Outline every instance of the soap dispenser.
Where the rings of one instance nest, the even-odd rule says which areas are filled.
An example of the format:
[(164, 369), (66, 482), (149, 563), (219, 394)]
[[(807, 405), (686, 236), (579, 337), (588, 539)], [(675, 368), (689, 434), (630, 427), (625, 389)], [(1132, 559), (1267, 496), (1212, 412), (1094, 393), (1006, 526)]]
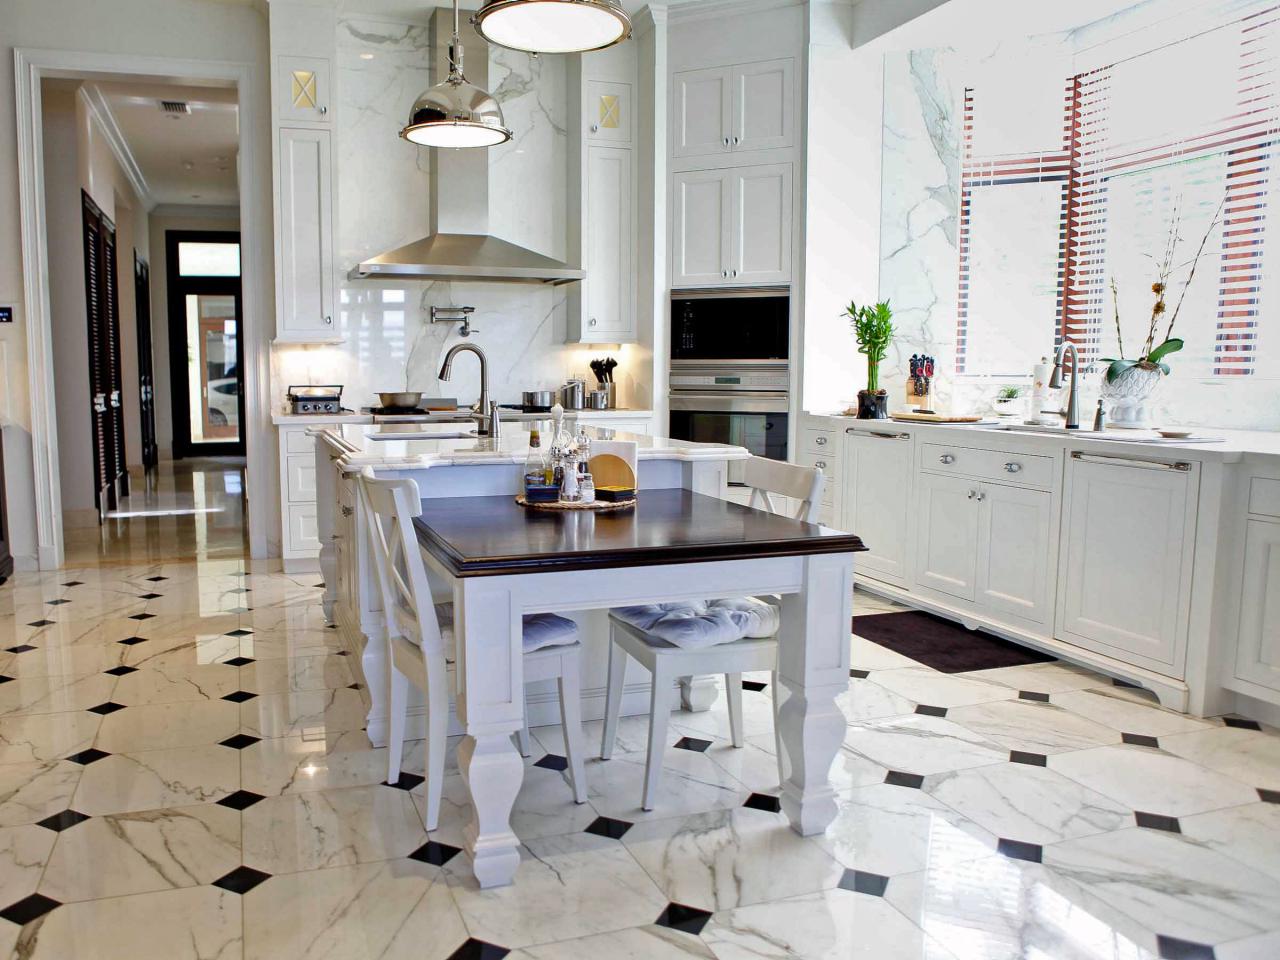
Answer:
[(1092, 428), (1094, 432), (1103, 432), (1106, 425), (1106, 413), (1103, 398), (1099, 397), (1097, 401), (1097, 406)]

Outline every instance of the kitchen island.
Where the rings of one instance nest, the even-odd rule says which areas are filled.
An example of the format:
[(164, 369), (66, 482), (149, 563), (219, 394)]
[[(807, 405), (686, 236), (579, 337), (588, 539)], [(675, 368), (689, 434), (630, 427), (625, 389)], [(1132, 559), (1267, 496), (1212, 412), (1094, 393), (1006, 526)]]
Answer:
[[(523, 774), (523, 763), (511, 739), (528, 717), (533, 724), (552, 719), (539, 713), (538, 690), (524, 690), (520, 619), (528, 612), (557, 612), (579, 620), (587, 658), (582, 709), (587, 720), (603, 715), (603, 667), (607, 649), (606, 610), (615, 606), (751, 594), (777, 594), (782, 603), (778, 677), (782, 699), (778, 722), (787, 775), (780, 800), (794, 830), (807, 836), (825, 829), (837, 812), (828, 772), (844, 735), (845, 720), (835, 698), (847, 688), (853, 557), (862, 547), (857, 537), (748, 508), (724, 499), (728, 462), (749, 456), (742, 448), (638, 436), (638, 505), (616, 513), (529, 513), (514, 503), (529, 445), (528, 433), (509, 431), (498, 441), (482, 438), (403, 439), (374, 430), (351, 436), (324, 429), (315, 433), (326, 603), (358, 657), (370, 696), (369, 736), (376, 743), (385, 742), (385, 642), (374, 600), (354, 486), (359, 472), (415, 479), (424, 503), (416, 529), (429, 564), (455, 609), (453, 652), (457, 679), (453, 721), (463, 738), (457, 755), (475, 813), (465, 839), (481, 887), (511, 883), (520, 858), (509, 820)], [(644, 712), (648, 685), (632, 685), (623, 694), (634, 699), (631, 712)], [(685, 708), (704, 706), (686, 689)], [(544, 714), (552, 714), (554, 693), (546, 692)], [(597, 428), (593, 440), (613, 433)]]

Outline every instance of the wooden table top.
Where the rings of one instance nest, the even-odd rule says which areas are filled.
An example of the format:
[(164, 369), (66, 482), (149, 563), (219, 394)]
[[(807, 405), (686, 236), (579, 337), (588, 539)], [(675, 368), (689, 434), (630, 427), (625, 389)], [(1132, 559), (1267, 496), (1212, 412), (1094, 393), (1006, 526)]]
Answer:
[(423, 499), (423, 513), (414, 521), (420, 543), (456, 576), (464, 577), (715, 561), (865, 551), (858, 536), (768, 513), (682, 489), (640, 490), (635, 509), (600, 513), (588, 511), (539, 511), (520, 507), (511, 496)]

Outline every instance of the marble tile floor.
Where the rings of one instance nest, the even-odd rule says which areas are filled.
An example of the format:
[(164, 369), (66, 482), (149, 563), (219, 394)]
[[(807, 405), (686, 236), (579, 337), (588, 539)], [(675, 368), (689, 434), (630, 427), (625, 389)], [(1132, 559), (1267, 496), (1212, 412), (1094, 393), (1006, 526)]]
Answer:
[[(640, 812), (646, 717), (624, 718), (614, 759), (588, 761), (589, 803), (575, 806), (564, 778), (559, 727), (539, 728), (513, 821), (523, 855), (515, 887), (480, 892), (460, 852), (467, 818), (464, 784), (451, 760), (438, 831), (423, 830), (421, 744), (410, 744), (399, 787), (385, 787), (384, 752), (371, 747), (363, 732), (364, 699), (338, 633), (320, 619), (316, 576), (255, 572), (244, 559), (87, 564), (52, 573), (20, 574), (0, 590), (0, 950), (22, 960), (427, 960), (478, 957), (941, 960), (1205, 958), (1255, 960), (1280, 956), (1280, 733), (1240, 719), (1203, 721), (1163, 711), (1138, 692), (1061, 662), (946, 676), (854, 637), (845, 742), (832, 772), (840, 815), (822, 837), (800, 838), (778, 810), (767, 675), (754, 678), (746, 697), (748, 746), (731, 748), (722, 704), (706, 714), (673, 714), (659, 809)], [(883, 602), (858, 594), (856, 612), (882, 611)], [(593, 752), (600, 736), (599, 721), (586, 724)]]

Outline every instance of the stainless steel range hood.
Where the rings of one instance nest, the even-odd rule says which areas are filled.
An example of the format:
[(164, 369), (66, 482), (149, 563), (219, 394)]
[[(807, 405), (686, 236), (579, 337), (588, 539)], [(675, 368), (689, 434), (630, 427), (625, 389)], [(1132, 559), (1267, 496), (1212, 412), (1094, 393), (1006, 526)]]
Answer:
[[(350, 268), (348, 279), (381, 279), (548, 283), (557, 285), (582, 280), (585, 271), (489, 234), (488, 149), (476, 148), (451, 150), (432, 148), (430, 181), (430, 235), (365, 260)], [(450, 12), (439, 8), (432, 18), (434, 76), (447, 75), (447, 49), (452, 26)], [(488, 85), (488, 60), (483, 54), (467, 61), (468, 80), (484, 89)]]

